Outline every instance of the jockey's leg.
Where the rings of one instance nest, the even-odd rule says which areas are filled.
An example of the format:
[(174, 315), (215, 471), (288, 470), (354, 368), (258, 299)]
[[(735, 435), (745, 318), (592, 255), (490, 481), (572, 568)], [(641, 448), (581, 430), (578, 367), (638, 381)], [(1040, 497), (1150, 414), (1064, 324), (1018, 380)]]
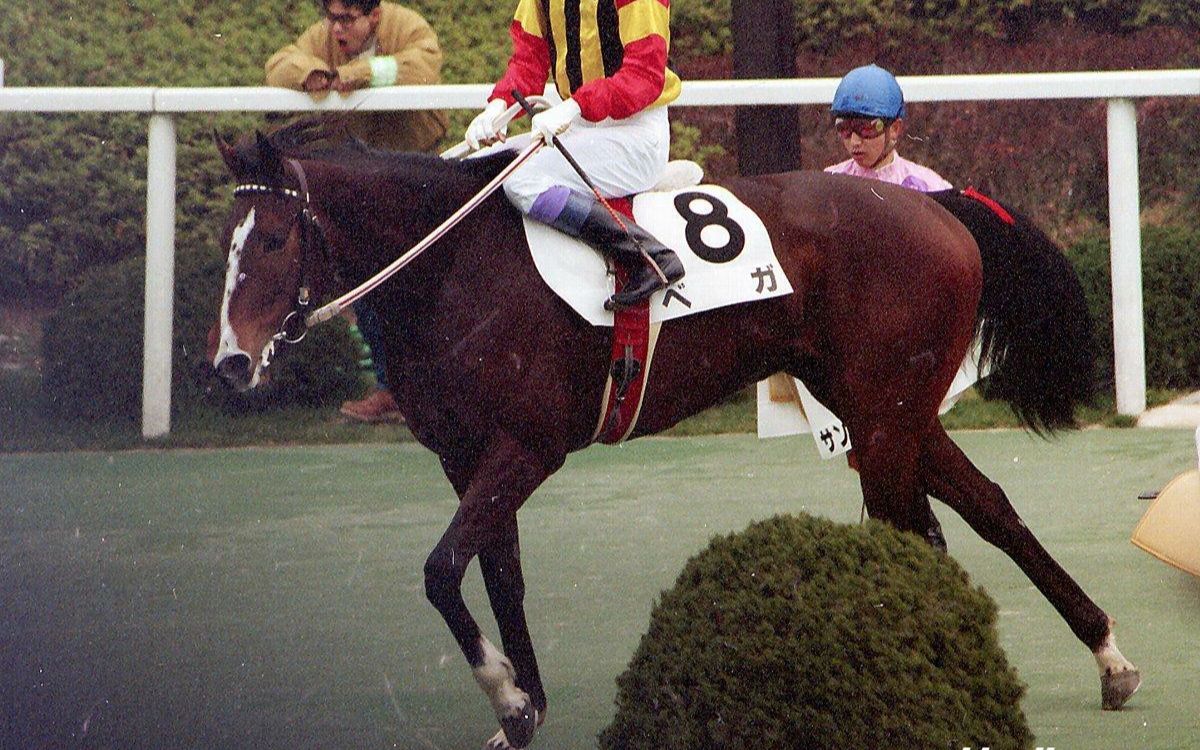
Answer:
[(529, 213), (531, 217), (581, 240), (605, 255), (625, 264), (633, 273), (622, 291), (612, 296), (605, 305), (609, 310), (638, 304), (654, 293), (684, 277), (684, 267), (678, 256), (648, 232), (630, 219), (625, 218), (623, 227), (606, 207), (593, 197), (564, 186), (554, 186), (542, 192), (534, 202)]
[[(684, 270), (676, 255), (634, 222), (624, 219), (628, 233), (591, 194), (590, 188), (560, 153), (548, 147), (533, 156), (525, 166), (511, 175), (503, 186), (507, 196), (523, 213), (578, 238), (605, 254), (625, 262), (634, 272), (626, 291), (610, 300), (607, 305), (628, 306), (681, 277)], [(627, 196), (651, 189), (661, 176), (669, 155), (669, 125), (665, 109), (656, 107), (623, 120), (595, 124), (579, 123), (561, 137), (563, 144), (604, 198)]]

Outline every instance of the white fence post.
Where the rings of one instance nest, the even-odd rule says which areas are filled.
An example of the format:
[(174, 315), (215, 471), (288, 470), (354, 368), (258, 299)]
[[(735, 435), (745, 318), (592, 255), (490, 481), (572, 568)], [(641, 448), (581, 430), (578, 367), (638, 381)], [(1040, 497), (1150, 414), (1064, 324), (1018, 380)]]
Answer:
[(142, 436), (147, 439), (165, 436), (170, 431), (174, 270), (176, 151), (176, 128), (173, 116), (155, 113), (150, 116), (148, 136), (146, 226), (146, 258), (142, 419)]
[(1146, 401), (1145, 355), (1139, 205), (1138, 148), (1135, 105), (1131, 99), (1109, 99), (1107, 108), (1109, 206), (1113, 311), (1114, 371), (1117, 413), (1125, 415), (1137, 415), (1145, 411)]

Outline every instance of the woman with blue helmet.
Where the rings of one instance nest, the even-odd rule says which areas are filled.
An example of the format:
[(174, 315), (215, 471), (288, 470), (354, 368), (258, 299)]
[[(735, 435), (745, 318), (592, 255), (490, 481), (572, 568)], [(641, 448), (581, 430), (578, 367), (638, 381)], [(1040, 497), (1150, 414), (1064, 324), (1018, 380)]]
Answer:
[(931, 169), (902, 158), (896, 151), (897, 144), (904, 131), (905, 103), (901, 88), (893, 75), (879, 66), (872, 64), (854, 69), (843, 78), (837, 87), (831, 108), (835, 129), (851, 159), (826, 168), (826, 172), (871, 178), (896, 184), (923, 192), (951, 189), (952, 185)]

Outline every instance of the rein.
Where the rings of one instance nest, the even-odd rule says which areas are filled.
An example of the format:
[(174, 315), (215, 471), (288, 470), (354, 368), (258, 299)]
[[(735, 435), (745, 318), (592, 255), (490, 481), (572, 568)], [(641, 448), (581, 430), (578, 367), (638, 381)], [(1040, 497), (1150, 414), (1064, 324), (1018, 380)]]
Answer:
[(415, 259), (437, 240), (443, 236), (501, 186), (503, 181), (544, 145), (544, 141), (535, 137), (531, 143), (508, 165), (475, 195), (418, 243), (376, 274), (355, 288), (307, 315), (303, 321), (308, 328), (331, 319), (341, 313), (345, 308), (375, 289)]
[[(242, 184), (235, 187), (234, 196), (268, 193), (298, 199), (303, 204), (293, 220), (301, 223), (301, 285), (295, 305), (282, 322), (279, 330), (271, 339), (295, 344), (303, 339), (308, 329), (337, 316), (349, 306), (375, 289), (414, 260), (429, 247), (448, 232), (502, 185), (504, 180), (546, 144), (539, 134), (535, 134), (528, 146), (508, 165), (462, 206), (418, 243), (376, 274), (358, 286), (316, 310), (306, 311), (312, 301), (311, 288), (304, 276), (306, 267), (305, 256), (309, 251), (311, 236), (315, 233), (322, 258), (329, 267), (331, 260), (323, 231), (312, 209), (306, 176), (301, 163), (292, 157), (285, 161), (297, 175), (299, 190), (264, 184)], [(442, 154), (443, 158), (460, 158), (470, 151), (464, 142)], [(520, 106), (515, 104), (497, 118), (497, 124), (506, 123), (520, 111)], [(544, 97), (530, 97), (536, 106), (549, 106)]]

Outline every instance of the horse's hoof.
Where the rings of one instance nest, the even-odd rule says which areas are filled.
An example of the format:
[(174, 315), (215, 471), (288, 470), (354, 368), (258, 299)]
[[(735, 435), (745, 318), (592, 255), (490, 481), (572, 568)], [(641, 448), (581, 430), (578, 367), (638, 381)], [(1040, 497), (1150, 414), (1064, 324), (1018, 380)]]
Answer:
[(526, 747), (531, 743), (536, 730), (539, 726), (538, 714), (527, 697), (520, 710), (500, 718), (502, 732), (511, 747), (519, 750)]
[(510, 750), (511, 746), (508, 742), (507, 738), (502, 730), (501, 730), (485, 743), (484, 750)]
[(1139, 689), (1141, 682), (1140, 670), (1134, 669), (1111, 673), (1107, 673), (1101, 676), (1102, 710), (1120, 710), (1132, 695)]
[(501, 720), (502, 729), (485, 744), (485, 750), (516, 750), (527, 747), (532, 741), (535, 731), (540, 725), (538, 712), (532, 708), (530, 703), (526, 702), (521, 712)]

